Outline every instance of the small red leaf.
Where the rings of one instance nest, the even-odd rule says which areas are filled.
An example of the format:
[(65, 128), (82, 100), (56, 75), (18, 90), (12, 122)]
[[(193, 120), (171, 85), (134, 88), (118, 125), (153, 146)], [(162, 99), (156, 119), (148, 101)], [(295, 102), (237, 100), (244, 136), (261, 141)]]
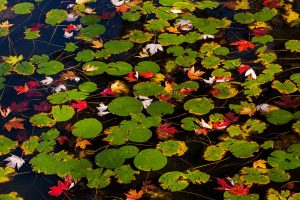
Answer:
[(76, 103), (72, 103), (71, 106), (73, 108), (77, 109), (77, 112), (81, 111), (87, 108), (87, 102), (86, 101), (76, 100)]
[(244, 40), (241, 40), (234, 42), (229, 45), (237, 46), (239, 52), (240, 50), (240, 52), (243, 51), (250, 49), (254, 49), (254, 44), (248, 41)]

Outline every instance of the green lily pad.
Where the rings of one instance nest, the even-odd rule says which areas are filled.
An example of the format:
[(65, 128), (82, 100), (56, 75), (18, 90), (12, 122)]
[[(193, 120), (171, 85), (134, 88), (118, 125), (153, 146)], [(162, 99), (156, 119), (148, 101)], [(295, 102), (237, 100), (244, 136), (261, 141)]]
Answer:
[(87, 82), (80, 84), (78, 87), (78, 89), (84, 92), (89, 92), (89, 93), (93, 92), (97, 90), (97, 84), (93, 82)]
[(43, 140), (55, 140), (60, 134), (60, 132), (56, 129), (50, 129), (49, 131), (42, 133), (41, 138)]
[(69, 43), (66, 43), (66, 45), (64, 49), (65, 51), (70, 52), (74, 52), (78, 47), (75, 43), (71, 42), (67, 42)]
[(263, 22), (271, 20), (275, 15), (277, 15), (278, 12), (277, 9), (273, 8), (272, 9), (265, 7), (259, 12), (256, 12), (253, 16), (256, 21)]
[(105, 26), (98, 24), (92, 24), (94, 25), (90, 25), (84, 28), (80, 29), (80, 33), (84, 40), (89, 41), (90, 41), (94, 38), (104, 33), (106, 29)]
[(25, 200), (21, 197), (19, 197), (17, 192), (11, 192), (7, 194), (0, 194), (0, 199), (3, 200)]
[(229, 146), (229, 151), (235, 156), (239, 158), (245, 158), (252, 157), (254, 153), (259, 151), (259, 145), (255, 142), (250, 142), (243, 140), (235, 140), (233, 144)]
[(148, 141), (152, 136), (152, 131), (146, 128), (138, 127), (134, 128), (135, 129), (131, 128), (130, 131), (130, 132), (128, 136), (128, 140), (132, 142), (136, 142), (140, 143)]
[(98, 189), (106, 187), (111, 183), (111, 176), (113, 176), (116, 174), (111, 170), (108, 169), (104, 171), (103, 172), (103, 168), (98, 168), (96, 169), (90, 169), (86, 171), (86, 177), (88, 181), (87, 185), (89, 188), (93, 188)]
[(93, 118), (86, 118), (75, 123), (73, 126), (72, 134), (78, 137), (88, 139), (93, 138), (99, 135), (102, 130), (102, 124), (97, 119)]
[(47, 24), (54, 25), (62, 23), (67, 17), (68, 14), (67, 11), (60, 9), (53, 9), (48, 12), (47, 12), (45, 21)]
[(175, 45), (179, 45), (185, 42), (186, 40), (184, 36), (183, 35), (179, 35), (166, 33), (163, 33), (158, 36), (158, 42), (163, 46)]
[(279, 168), (273, 168), (269, 170), (268, 175), (271, 181), (278, 182), (285, 182), (289, 180), (291, 176), (290, 175), (290, 174)]
[(40, 63), (38, 66), (37, 73), (42, 74), (49, 76), (50, 75), (54, 75), (60, 72), (64, 69), (64, 67), (63, 63), (62, 63), (58, 61), (52, 60), (52, 61)]
[(174, 106), (171, 104), (167, 102), (163, 101), (158, 101), (151, 103), (149, 107), (146, 109), (147, 113), (154, 116), (158, 116), (162, 115), (171, 114), (174, 112)]
[(76, 57), (75, 58), (76, 61), (81, 62), (88, 62), (93, 60), (94, 58), (94, 52), (92, 50), (88, 49), (84, 50), (78, 52)]
[(26, 2), (22, 2), (24, 3), (21, 3), (14, 5), (13, 9), (16, 14), (27, 14), (31, 13), (34, 8), (34, 4), (32, 3)]
[(139, 169), (143, 171), (156, 171), (161, 169), (165, 167), (167, 163), (167, 159), (159, 150), (155, 149), (144, 149), (146, 150), (142, 150), (134, 159), (134, 165)]
[(290, 40), (285, 43), (285, 48), (293, 52), (300, 52), (300, 40)]
[(36, 126), (41, 128), (42, 127), (53, 127), (51, 126), (55, 125), (56, 121), (48, 116), (50, 115), (46, 113), (41, 112), (43, 113), (39, 113), (32, 116), (29, 121), (33, 126)]
[(114, 169), (118, 167), (122, 166), (125, 161), (124, 155), (120, 153), (120, 151), (116, 149), (107, 149), (101, 152), (96, 155), (95, 160), (96, 164), (100, 167), (106, 167), (104, 168)]
[(199, 98), (191, 99), (185, 102), (184, 107), (185, 110), (190, 111), (188, 112), (197, 115), (203, 115), (209, 113), (214, 107), (213, 101), (212, 100), (205, 97), (203, 98)]
[(102, 20), (96, 15), (84, 15), (86, 16), (81, 16), (80, 21), (81, 24), (84, 25), (91, 25), (96, 24)]
[(139, 174), (139, 171), (136, 171), (132, 169), (130, 165), (122, 165), (121, 167), (115, 168), (114, 173), (115, 173), (115, 177), (118, 179), (117, 182), (123, 184), (128, 184), (132, 182), (132, 181), (136, 179), (135, 176), (137, 174)]
[(138, 100), (136, 98), (127, 96), (122, 96), (124, 97), (119, 97), (110, 102), (108, 106), (108, 110), (112, 113), (121, 116), (128, 116), (131, 114), (136, 114), (141, 112), (143, 107), (142, 108), (142, 103)]
[(25, 156), (26, 155), (30, 155), (34, 153), (39, 143), (39, 137), (37, 136), (30, 136), (30, 138), (22, 143), (21, 148)]
[(71, 106), (63, 105), (62, 106), (56, 105), (58, 106), (53, 106), (52, 109), (51, 113), (53, 117), (56, 122), (68, 121), (70, 119), (74, 116), (75, 112), (74, 108), (70, 107)]
[(113, 40), (106, 42), (104, 45), (105, 50), (111, 54), (119, 54), (125, 52), (129, 50), (133, 47), (133, 43), (131, 41), (123, 40)]
[(194, 170), (194, 171), (187, 170), (187, 175), (189, 180), (194, 184), (200, 184), (208, 182), (210, 177), (209, 175), (205, 173), (198, 170)]
[(172, 171), (166, 173), (161, 176), (160, 175), (159, 182), (160, 184), (163, 189), (167, 189), (173, 192), (178, 191), (180, 191), (184, 189), (189, 185), (189, 180), (188, 182), (187, 177), (184, 173), (177, 171)]
[(251, 13), (247, 12), (243, 13), (242, 11), (242, 13), (238, 13), (234, 15), (234, 20), (235, 20), (240, 23), (243, 24), (249, 24), (253, 22), (254, 20), (254, 15)]
[(186, 142), (180, 141), (168, 140), (170, 141), (163, 142), (159, 142), (156, 147), (157, 149), (161, 151), (164, 156), (174, 156), (172, 155), (182, 156), (188, 149), (185, 143)]
[(14, 169), (10, 167), (7, 167), (3, 168), (5, 167), (0, 167), (0, 183), (10, 182), (8, 181), (10, 181), (10, 177), (15, 171)]
[(88, 67), (86, 66), (93, 67), (96, 69), (92, 71), (84, 71), (85, 74), (89, 76), (93, 76), (102, 74), (106, 71), (108, 67), (106, 63), (98, 61), (90, 61), (92, 62), (88, 62), (83, 65), (83, 68)]
[(107, 65), (109, 67), (106, 69), (106, 73), (113, 76), (122, 76), (127, 74), (132, 71), (132, 67), (129, 63), (121, 61), (117, 61), (119, 62), (112, 62)]
[(134, 22), (139, 20), (141, 16), (142, 15), (138, 12), (125, 12), (124, 14), (123, 12), (122, 19), (125, 20), (126, 20), (130, 22)]
[(8, 138), (2, 135), (0, 135), (0, 156), (7, 154), (12, 150), (16, 148), (18, 146), (18, 142), (16, 141), (11, 140)]
[(227, 151), (227, 150), (224, 149), (218, 146), (214, 145), (211, 145), (207, 147), (204, 153), (204, 154), (203, 158), (208, 161), (214, 161), (221, 160), (225, 155)]
[(132, 30), (128, 36), (128, 38), (131, 42), (138, 43), (144, 43), (150, 41), (153, 36), (153, 34), (151, 33), (145, 32), (138, 30), (133, 30), (133, 32)]
[(134, 69), (140, 73), (152, 72), (153, 74), (157, 74), (160, 70), (160, 68), (158, 64), (152, 61), (144, 61), (140, 62), (136, 65)]
[(193, 131), (200, 128), (201, 127), (197, 124), (196, 123), (197, 119), (192, 117), (187, 117), (182, 120), (181, 121), (182, 125), (181, 126), (184, 130), (191, 131)]
[(285, 94), (290, 94), (296, 92), (298, 89), (296, 85), (290, 80), (285, 80), (282, 84), (280, 81), (276, 80), (272, 83), (272, 88), (273, 88), (279, 91), (280, 93)]
[(268, 111), (267, 118), (268, 122), (269, 122), (276, 125), (281, 125), (285, 124), (289, 122), (293, 119), (293, 114), (286, 110), (280, 109), (276, 109), (278, 110), (273, 110), (269, 112)]
[(119, 149), (120, 154), (122, 154), (122, 156), (126, 159), (132, 158), (136, 156), (139, 152), (139, 151), (138, 147), (137, 147), (133, 145), (126, 145), (124, 146), (123, 146), (120, 148)]
[(275, 150), (277, 151), (273, 151), (267, 159), (269, 165), (273, 167), (283, 169), (281, 170), (286, 170), (295, 169), (299, 167), (300, 167), (300, 159), (291, 154), (284, 152), (286, 151), (279, 150)]
[(163, 91), (164, 90), (162, 86), (156, 83), (147, 81), (148, 82), (142, 82), (135, 85), (134, 84), (133, 90), (134, 88), (134, 95), (137, 96), (141, 95), (142, 96), (156, 96), (160, 95)]
[(37, 64), (44, 63), (49, 61), (49, 56), (45, 54), (40, 54), (42, 55), (33, 55), (30, 59), (30, 60), (33, 64)]
[(213, 96), (219, 99), (226, 99), (231, 98), (237, 95), (238, 94), (238, 90), (233, 87), (232, 88), (232, 84), (225, 82), (221, 83), (219, 83), (213, 86), (213, 89), (217, 91), (217, 92), (218, 93)]
[(24, 61), (20, 63), (19, 63), (14, 67), (14, 71), (19, 74), (24, 75), (30, 75), (34, 74), (35, 68), (33, 64), (29, 62), (25, 61)]
[(244, 181), (246, 185), (255, 184), (267, 184), (271, 181), (270, 180), (267, 174), (267, 170), (265, 169), (258, 169), (260, 168), (255, 169), (248, 167), (243, 167), (240, 172), (240, 179)]

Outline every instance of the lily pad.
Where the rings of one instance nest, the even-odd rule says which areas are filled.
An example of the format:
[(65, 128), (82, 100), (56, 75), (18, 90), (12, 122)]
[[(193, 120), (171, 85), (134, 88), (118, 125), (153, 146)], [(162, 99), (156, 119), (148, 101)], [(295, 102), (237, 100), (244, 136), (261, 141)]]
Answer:
[(67, 121), (72, 118), (75, 113), (74, 107), (73, 109), (72, 107), (65, 105), (61, 106), (57, 105), (58, 106), (53, 106), (52, 109), (51, 113), (55, 121), (59, 122), (66, 121)]
[(93, 138), (99, 135), (102, 130), (102, 124), (97, 119), (93, 118), (86, 118), (75, 123), (73, 126), (72, 134), (78, 137), (88, 139)]
[(214, 161), (221, 160), (225, 155), (227, 151), (227, 150), (224, 149), (218, 146), (214, 145), (211, 145), (207, 147), (204, 153), (204, 156), (203, 156), (205, 160), (210, 161)]
[(212, 100), (205, 97), (203, 98), (199, 98), (191, 99), (185, 102), (184, 107), (184, 109), (189, 111), (191, 113), (197, 115), (203, 115), (209, 113), (214, 107), (213, 101)]
[(139, 151), (138, 147), (137, 147), (133, 145), (126, 145), (124, 146), (123, 146), (120, 148), (119, 149), (120, 154), (122, 154), (122, 156), (126, 159), (132, 158), (136, 156), (139, 152)]
[(121, 61), (115, 63), (113, 62), (112, 62), (107, 65), (109, 67), (106, 69), (106, 73), (113, 76), (122, 76), (127, 74), (132, 71), (132, 67), (129, 63)]
[(55, 125), (56, 121), (48, 116), (50, 115), (46, 113), (41, 112), (43, 113), (39, 113), (32, 116), (29, 121), (33, 126), (42, 127), (53, 127), (51, 126)]
[(149, 82), (142, 82), (135, 85), (134, 84), (133, 90), (134, 88), (134, 95), (137, 96), (141, 95), (142, 96), (156, 96), (160, 95), (163, 91), (163, 87), (160, 85), (156, 83), (151, 82), (147, 81)]
[(135, 98), (133, 97), (125, 96), (123, 97), (119, 97), (110, 102), (108, 106), (108, 110), (112, 113), (121, 116), (128, 116), (131, 114), (136, 114), (141, 112), (143, 107), (141, 102)]
[(52, 60), (52, 61), (40, 63), (38, 66), (37, 73), (42, 74), (49, 76), (50, 75), (54, 75), (60, 72), (64, 69), (64, 67), (63, 63), (62, 63), (58, 61)]
[(34, 74), (35, 68), (33, 64), (29, 62), (25, 61), (22, 62), (17, 64), (14, 69), (15, 72), (22, 75), (30, 75)]
[(98, 24), (93, 24), (81, 29), (80, 32), (80, 33), (84, 40), (90, 41), (94, 38), (104, 33), (106, 29), (105, 26)]
[(80, 84), (78, 87), (78, 89), (84, 92), (89, 92), (89, 93), (93, 92), (97, 90), (97, 84), (93, 82), (87, 82)]
[(140, 171), (136, 171), (132, 169), (130, 165), (122, 165), (122, 166), (117, 168), (114, 170), (115, 176), (118, 179), (117, 182), (123, 184), (128, 184), (134, 180), (135, 180), (135, 175), (140, 173), (138, 172)]
[(24, 3), (21, 3), (14, 5), (13, 9), (16, 14), (27, 14), (31, 13), (34, 8), (34, 4), (32, 3), (26, 2), (22, 2)]
[(289, 80), (285, 80), (285, 82), (281, 83), (280, 81), (276, 80), (272, 83), (272, 88), (276, 89), (277, 90), (281, 93), (284, 94), (290, 94), (296, 92), (298, 89), (296, 85), (291, 81)]
[(280, 150), (276, 150), (271, 153), (267, 160), (269, 165), (273, 167), (275, 167), (284, 170), (296, 169), (296, 168), (300, 167), (300, 159), (291, 154), (287, 153), (284, 151)]
[(161, 169), (166, 166), (167, 163), (167, 159), (159, 150), (155, 149), (144, 149), (146, 150), (142, 150), (134, 159), (134, 165), (139, 169), (143, 171), (156, 171)]
[(215, 97), (219, 99), (228, 99), (233, 97), (237, 95), (238, 94), (238, 90), (233, 87), (232, 88), (232, 84), (224, 82), (223, 83), (219, 83), (213, 86), (213, 88), (216, 92), (216, 94), (214, 94), (214, 98)]
[(97, 154), (95, 158), (95, 161), (98, 166), (107, 168), (112, 169), (122, 166), (125, 161), (124, 155), (121, 154), (119, 150), (115, 149), (107, 149)]
[(12, 150), (17, 147), (18, 143), (17, 141), (14, 141), (2, 135), (0, 135), (0, 156), (7, 154)]
[(286, 110), (280, 109), (276, 109), (278, 110), (273, 110), (269, 112), (268, 111), (267, 118), (268, 122), (269, 122), (276, 125), (281, 125), (285, 124), (289, 122), (293, 119), (293, 114)]
[(108, 169), (104, 171), (103, 168), (99, 168), (95, 169), (90, 169), (86, 171), (86, 177), (88, 181), (87, 185), (89, 188), (93, 188), (97, 189), (107, 187), (111, 182), (111, 176), (114, 176), (115, 174), (112, 170)]
[(47, 12), (45, 21), (47, 24), (54, 25), (62, 23), (67, 17), (68, 14), (67, 11), (60, 9), (53, 9), (48, 12)]
[(98, 61), (90, 61), (92, 62), (88, 62), (83, 65), (83, 69), (88, 68), (90, 68), (94, 70), (90, 70), (86, 71), (85, 69), (84, 73), (89, 76), (94, 76), (102, 74), (106, 71), (108, 67), (106, 63)]
[(113, 54), (119, 54), (125, 52), (129, 50), (133, 47), (133, 43), (131, 41), (123, 40), (112, 40), (110, 41), (105, 43), (104, 46), (105, 50), (110, 53)]
[(139, 72), (140, 73), (152, 72), (153, 74), (157, 74), (160, 70), (160, 68), (158, 64), (152, 61), (141, 61), (143, 62), (139, 62), (135, 67), (135, 70)]
[(167, 102), (163, 101), (158, 101), (151, 103), (149, 107), (148, 107), (146, 111), (147, 111), (148, 114), (155, 116), (163, 115), (168, 114), (172, 114), (174, 111), (174, 106), (171, 104)]
[(177, 171), (172, 171), (166, 173), (161, 176), (160, 175), (159, 182), (160, 184), (163, 189), (167, 189), (173, 192), (178, 191), (180, 191), (184, 189), (189, 185), (189, 180), (188, 182), (187, 177), (184, 173)]
[(178, 141), (170, 140), (165, 142), (160, 142), (157, 146), (156, 148), (160, 150), (164, 156), (171, 156), (175, 155), (180, 156), (184, 155), (184, 154), (188, 149), (184, 141)]
[(239, 158), (245, 158), (252, 157), (254, 153), (259, 151), (259, 145), (255, 142), (250, 142), (243, 140), (235, 140), (233, 144), (229, 146), (229, 151), (235, 156)]
[(300, 40), (290, 40), (286, 42), (285, 45), (286, 49), (287, 49), (293, 52), (300, 52)]
[(285, 182), (289, 180), (291, 176), (290, 175), (290, 174), (281, 169), (277, 168), (273, 168), (269, 170), (268, 175), (271, 181), (278, 182)]

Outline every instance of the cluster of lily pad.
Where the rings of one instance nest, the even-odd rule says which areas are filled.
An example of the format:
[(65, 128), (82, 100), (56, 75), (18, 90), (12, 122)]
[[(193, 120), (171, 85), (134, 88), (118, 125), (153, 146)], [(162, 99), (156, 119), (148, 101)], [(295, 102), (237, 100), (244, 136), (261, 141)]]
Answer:
[[(104, 16), (94, 10), (89, 5), (97, 0), (77, 0), (65, 9), (60, 8), (47, 11), (45, 22), (24, 29), (24, 39), (33, 41), (41, 36), (45, 26), (52, 26), (65, 32), (63, 36), (70, 39), (62, 50), (65, 56), (71, 58), (72, 66), (65, 65), (63, 59), (41, 54), (26, 59), (21, 55), (4, 55), (0, 64), (1, 88), (6, 99), (5, 90), (13, 90), (17, 96), (24, 96), (25, 102), (16, 102), (0, 108), (5, 130), (0, 136), (0, 157), (10, 162), (9, 166), (0, 166), (0, 184), (10, 181), (25, 161), (29, 163), (33, 172), (49, 175), (56, 175), (62, 179), (70, 176), (74, 184), (82, 180), (89, 188), (98, 189), (108, 187), (114, 179), (120, 184), (131, 184), (142, 174), (167, 169), (160, 175), (152, 178), (159, 183), (153, 187), (140, 186), (126, 195), (128, 199), (139, 199), (157, 187), (174, 192), (184, 190), (191, 184), (200, 185), (217, 180), (195, 166), (169, 170), (171, 157), (183, 157), (190, 153), (189, 146), (198, 142), (206, 144), (202, 152), (197, 152), (199, 160), (194, 163), (213, 164), (234, 157), (242, 162), (250, 158), (251, 162), (245, 163), (236, 174), (232, 174), (231, 185), (220, 187), (225, 191), (223, 199), (259, 199), (259, 194), (250, 188), (275, 182), (284, 183), (294, 179), (289, 173), (300, 167), (300, 141), (289, 141), (287, 146), (282, 147), (270, 136), (277, 127), (286, 127), (287, 135), (300, 136), (300, 96), (300, 73), (277, 62), (277, 55), (270, 45), (273, 41), (271, 20), (278, 16), (291, 27), (300, 25), (299, 15), (292, 5), (282, 0), (258, 1), (238, 0), (220, 4), (216, 1), (161, 0), (157, 2), (136, 0), (130, 1), (112, 1), (115, 11)], [(108, 28), (102, 22), (119, 14), (127, 25), (119, 39), (104, 40), (102, 36)], [(250, 39), (238, 38), (230, 42), (223, 36), (231, 27), (235, 22), (249, 32)], [(265, 193), (268, 199), (299, 199), (300, 194), (293, 191), (278, 191), (270, 187)], [(14, 5), (12, 9), (17, 15), (29, 15), (40, 1), (25, 2)], [(12, 87), (4, 83), (9, 76), (40, 77)], [(17, 140), (16, 134), (30, 125), (39, 129), (41, 134)], [(233, 18), (221, 18), (210, 16), (208, 12), (222, 7), (232, 10)], [(300, 40), (285, 41), (285, 50), (295, 56), (300, 54)], [(8, 37), (14, 25), (4, 20), (0, 25), (0, 37)], [(0, 199), (23, 199), (14, 192), (0, 195)], [(24, 157), (8, 157), (19, 149)], [(7, 1), (1, 0), (0, 11), (7, 9)], [(62, 195), (63, 189), (52, 193), (52, 197)], [(260, 100), (266, 93), (271, 97), (264, 102)], [(290, 70), (292, 75), (279, 77)], [(261, 152), (267, 152), (268, 156), (260, 157)], [(253, 14), (253, 6), (260, 9)]]

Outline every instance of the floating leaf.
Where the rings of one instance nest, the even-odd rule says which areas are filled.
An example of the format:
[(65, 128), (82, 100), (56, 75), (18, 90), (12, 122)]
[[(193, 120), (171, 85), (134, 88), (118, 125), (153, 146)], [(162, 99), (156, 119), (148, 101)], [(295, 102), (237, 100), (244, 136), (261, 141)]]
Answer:
[(72, 118), (75, 113), (75, 112), (74, 108), (71, 107), (66, 105), (60, 106), (56, 105), (58, 106), (53, 106), (52, 109), (51, 113), (55, 121), (58, 122), (67, 121)]
[(84, 83), (83, 83), (78, 86), (78, 89), (84, 92), (93, 92), (97, 90), (97, 84), (93, 82), (86, 82)]
[(7, 154), (12, 150), (17, 147), (18, 144), (17, 141), (10, 140), (10, 139), (2, 135), (0, 135), (0, 156)]
[(209, 113), (214, 107), (213, 101), (212, 100), (205, 97), (203, 98), (197, 98), (186, 101), (184, 105), (184, 109), (189, 111), (190, 113), (198, 115), (203, 115)]
[(14, 69), (15, 72), (22, 75), (30, 75), (34, 74), (35, 68), (33, 64), (29, 62), (25, 61), (22, 62), (17, 64)]
[(32, 116), (29, 121), (33, 126), (42, 127), (52, 127), (56, 122), (55, 120), (49, 117), (49, 114), (45, 113), (41, 112), (43, 113), (39, 113)]
[(107, 168), (112, 169), (114, 169), (118, 167), (122, 166), (125, 161), (124, 155), (120, 153), (120, 151), (116, 149), (107, 149), (97, 154), (95, 158), (95, 161), (98, 166)]
[(94, 25), (90, 25), (84, 28), (80, 29), (80, 33), (84, 40), (90, 41), (94, 38), (95, 38), (100, 35), (104, 33), (106, 29), (105, 26), (98, 24), (92, 24)]
[(124, 145), (126, 146), (121, 146), (123, 147), (119, 148), (119, 151), (125, 159), (133, 158), (134, 157), (139, 153), (139, 149), (136, 146), (132, 145)]
[(114, 63), (112, 62), (107, 65), (109, 67), (106, 69), (106, 73), (113, 76), (122, 76), (127, 74), (132, 71), (132, 66), (128, 63), (121, 61)]
[(110, 184), (111, 180), (111, 176), (113, 176), (115, 175), (114, 172), (108, 169), (104, 171), (103, 172), (103, 168), (98, 168), (93, 170), (91, 169), (87, 170), (86, 172), (86, 176), (88, 181), (87, 185), (89, 188), (93, 188), (98, 189), (106, 187)]
[(139, 95), (144, 96), (156, 96), (160, 95), (163, 91), (163, 87), (161, 85), (151, 82), (147, 81), (149, 82), (142, 82), (135, 85), (134, 84), (133, 90), (134, 88), (134, 95), (137, 96)]
[(158, 143), (156, 148), (160, 150), (164, 156), (174, 156), (172, 155), (182, 156), (188, 149), (185, 143), (186, 142), (180, 141), (168, 140), (170, 141), (162, 142)]
[(144, 149), (146, 150), (142, 150), (134, 159), (134, 165), (139, 169), (143, 171), (154, 171), (162, 169), (167, 163), (167, 158), (164, 156), (162, 154), (159, 150), (155, 149)]
[(212, 145), (211, 145), (207, 147), (204, 153), (204, 156), (203, 156), (205, 160), (210, 161), (214, 161), (221, 160), (225, 155), (227, 151), (224, 149), (218, 146)]
[(184, 173), (177, 171), (173, 171), (165, 173), (161, 177), (160, 175), (159, 182), (160, 184), (163, 189), (168, 189), (173, 192), (182, 190), (186, 188), (189, 184), (188, 179), (187, 181), (187, 177)]
[(13, 174), (12, 173), (16, 172), (15, 171), (13, 168), (9, 167), (4, 167), (6, 168), (0, 167), (0, 183), (2, 183), (9, 182), (10, 180), (9, 176)]
[(92, 50), (86, 49), (87, 50), (83, 50), (78, 52), (76, 57), (75, 58), (76, 61), (81, 62), (88, 62), (92, 60), (93, 60), (94, 56), (94, 52)]
[(54, 25), (62, 23), (67, 17), (68, 14), (67, 11), (59, 9), (53, 9), (48, 12), (47, 12), (45, 21), (47, 24)]
[(108, 110), (112, 113), (121, 116), (127, 116), (131, 114), (136, 114), (141, 112), (142, 110), (142, 103), (134, 97), (125, 96), (123, 97), (119, 97), (110, 102), (108, 106)]
[(296, 92), (298, 89), (295, 84), (291, 81), (289, 80), (285, 80), (285, 82), (281, 83), (280, 81), (276, 80), (272, 83), (272, 88), (273, 88), (279, 91), (280, 93), (285, 94), (290, 94)]
[(39, 142), (39, 137), (37, 136), (30, 136), (30, 138), (22, 143), (21, 148), (23, 150), (23, 154), (26, 155), (28, 155), (33, 154), (38, 146)]
[(300, 159), (297, 157), (293, 156), (293, 155), (281, 150), (276, 150), (271, 153), (267, 160), (269, 165), (273, 167), (278, 168), (284, 170), (296, 169), (296, 168), (300, 167)]
[(229, 146), (229, 151), (235, 156), (239, 158), (245, 158), (252, 157), (254, 152), (258, 152), (259, 148), (259, 145), (255, 142), (250, 142), (243, 140), (235, 140), (233, 144)]
[(158, 101), (151, 103), (149, 107), (146, 110), (148, 114), (155, 116), (168, 114), (172, 114), (174, 111), (174, 106), (171, 104), (164, 101)]
[(276, 125), (281, 125), (285, 124), (289, 122), (293, 119), (293, 115), (289, 111), (281, 109), (276, 109), (278, 110), (273, 110), (269, 112), (268, 111), (267, 118), (268, 122), (269, 122)]
[(24, 3), (21, 3), (14, 5), (13, 9), (16, 14), (27, 14), (31, 13), (34, 8), (34, 4), (32, 3), (26, 2), (22, 2)]
[(114, 173), (115, 173), (115, 177), (118, 179), (117, 182), (123, 184), (128, 184), (134, 180), (135, 180), (135, 175), (140, 173), (138, 172), (140, 171), (134, 171), (131, 167), (130, 165), (122, 165), (121, 167), (115, 168)]
[(293, 52), (300, 52), (300, 40), (290, 40), (285, 43), (285, 48)]
[(285, 182), (289, 180), (291, 176), (290, 175), (290, 174), (285, 172), (284, 170), (277, 168), (273, 168), (269, 170), (268, 175), (271, 181), (278, 182)]
[[(84, 64), (82, 68), (84, 69), (84, 73), (89, 76), (93, 76), (102, 74), (106, 71), (108, 67), (106, 63), (98, 61), (90, 61), (92, 62), (88, 62)], [(87, 69), (94, 69), (92, 70), (85, 70)]]
[(47, 76), (56, 74), (63, 70), (64, 68), (64, 66), (61, 62), (53, 60), (52, 61), (40, 63), (38, 66), (37, 73), (47, 75)]
[(102, 124), (97, 119), (93, 118), (86, 118), (75, 123), (73, 126), (72, 134), (76, 136), (81, 138), (88, 139), (93, 138), (99, 135), (102, 130)]
[(110, 53), (113, 54), (119, 54), (125, 52), (129, 50), (133, 47), (133, 43), (129, 41), (125, 40), (113, 40), (106, 42), (104, 45), (105, 50)]

